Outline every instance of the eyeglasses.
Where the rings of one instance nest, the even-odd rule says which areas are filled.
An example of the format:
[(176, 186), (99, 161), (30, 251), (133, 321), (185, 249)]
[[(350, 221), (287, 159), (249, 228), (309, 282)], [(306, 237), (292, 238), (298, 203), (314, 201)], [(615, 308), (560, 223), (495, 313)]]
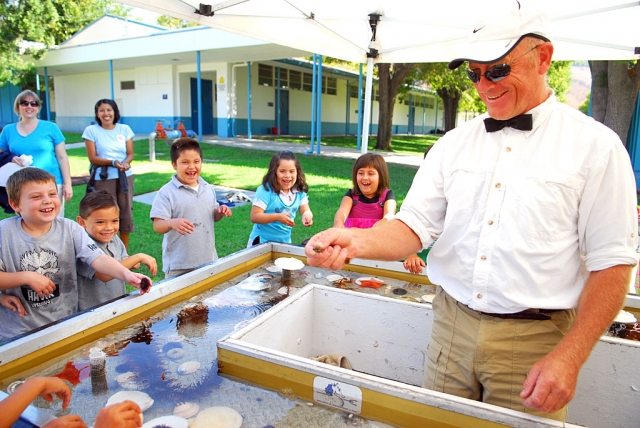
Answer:
[(469, 69), (466, 70), (467, 75), (470, 80), (474, 83), (479, 83), (482, 76), (494, 83), (502, 80), (508, 76), (511, 72), (511, 65), (521, 58), (539, 47), (541, 45), (537, 45), (519, 57), (510, 62), (512, 64), (500, 64), (492, 67), (483, 73), (477, 73)]
[(21, 100), (19, 103), (19, 105), (25, 107), (29, 106), (33, 107), (37, 107), (40, 105), (38, 101), (33, 101)]

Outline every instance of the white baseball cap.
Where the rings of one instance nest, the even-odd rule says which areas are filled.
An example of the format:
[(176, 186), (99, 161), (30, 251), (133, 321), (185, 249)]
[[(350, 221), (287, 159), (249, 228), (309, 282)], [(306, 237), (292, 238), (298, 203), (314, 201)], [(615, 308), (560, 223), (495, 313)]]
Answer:
[(547, 42), (551, 41), (549, 20), (546, 14), (542, 11), (514, 0), (513, 7), (488, 17), (478, 22), (471, 31), (466, 44), (461, 47), (457, 57), (448, 64), (450, 70), (456, 69), (466, 61), (481, 63), (493, 63), (508, 55), (524, 37), (530, 36), (539, 38)]

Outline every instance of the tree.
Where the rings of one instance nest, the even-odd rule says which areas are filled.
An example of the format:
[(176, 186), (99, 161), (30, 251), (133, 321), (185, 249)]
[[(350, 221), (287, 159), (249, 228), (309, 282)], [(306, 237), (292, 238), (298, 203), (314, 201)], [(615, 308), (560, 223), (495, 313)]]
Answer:
[(408, 75), (414, 70), (416, 64), (408, 63), (391, 64), (385, 63), (378, 63), (379, 98), (378, 102), (379, 108), (378, 127), (377, 142), (375, 148), (381, 150), (391, 150), (391, 138), (394, 106), (399, 91)]
[(557, 100), (563, 103), (567, 101), (566, 93), (569, 92), (571, 80), (571, 69), (572, 61), (552, 61), (549, 69), (547, 73), (548, 83), (549, 87), (554, 90)]
[(200, 24), (194, 22), (183, 20), (182, 19), (164, 15), (157, 17), (157, 23), (162, 26), (167, 28), (174, 29), (178, 29), (199, 26)]
[[(30, 54), (37, 58), (44, 54), (48, 47), (62, 43), (78, 31), (105, 13), (110, 13), (125, 17), (130, 8), (113, 3), (109, 0), (4, 0), (0, 5), (0, 15), (2, 22), (0, 29), (0, 62), (3, 66), (0, 70), (0, 86), (9, 82), (19, 86), (25, 85), (35, 75), (35, 68), (32, 64), (24, 60), (22, 54)], [(41, 44), (36, 47), (24, 48), (24, 42), (35, 42)]]
[(592, 78), (591, 96), (592, 102), (592, 117), (604, 124), (616, 132), (622, 141), (626, 142), (636, 99), (640, 85), (640, 61), (589, 61)]

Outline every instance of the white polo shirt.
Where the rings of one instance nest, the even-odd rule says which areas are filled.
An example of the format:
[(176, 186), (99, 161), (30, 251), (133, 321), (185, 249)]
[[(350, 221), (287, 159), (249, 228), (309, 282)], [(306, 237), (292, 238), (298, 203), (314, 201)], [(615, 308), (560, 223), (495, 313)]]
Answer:
[(483, 121), (485, 114), (449, 132), (437, 142), (427, 155), (397, 216), (419, 236), (425, 249), (437, 239), (428, 257), (427, 272), (430, 279), (458, 301), (476, 310), (494, 313), (512, 313), (531, 308), (563, 309), (576, 307), (589, 271), (596, 271), (617, 265), (632, 265), (636, 263), (637, 230), (636, 187), (629, 156), (621, 141), (613, 131), (576, 110), (560, 103), (551, 95), (545, 102), (530, 111), (533, 115), (533, 130), (521, 131), (510, 128), (491, 133), (486, 132)]

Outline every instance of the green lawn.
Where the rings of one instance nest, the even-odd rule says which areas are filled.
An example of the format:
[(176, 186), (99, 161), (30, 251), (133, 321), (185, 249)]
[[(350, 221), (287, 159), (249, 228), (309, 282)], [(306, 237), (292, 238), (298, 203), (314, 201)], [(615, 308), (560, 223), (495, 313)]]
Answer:
[[(301, 226), (299, 217), (291, 235), (293, 243), (298, 244), (320, 231), (332, 226), (334, 215), (346, 190), (351, 186), (350, 174), (353, 160), (308, 156), (299, 157), (309, 185), (310, 206), (314, 214), (314, 223), (309, 229)], [(273, 152), (203, 144), (204, 160), (202, 175), (208, 183), (253, 191), (260, 185)], [(252, 226), (249, 219), (250, 205), (233, 208), (233, 216), (215, 224), (216, 246), (220, 257), (245, 248)], [(161, 248), (162, 236), (153, 232), (152, 223), (149, 218), (150, 205), (134, 202), (134, 217), (137, 230), (131, 234), (130, 253), (144, 252), (155, 257), (160, 268), (162, 256)], [(135, 195), (157, 190), (170, 180), (173, 172), (168, 155), (168, 148), (163, 140), (156, 140), (156, 160), (153, 172), (136, 173)], [(400, 204), (404, 199), (416, 172), (415, 168), (389, 164), (391, 186)], [(87, 174), (89, 164), (84, 148), (68, 149), (72, 176)], [(134, 143), (135, 156), (134, 167), (140, 167), (148, 163), (149, 148), (146, 139)], [(78, 210), (78, 204), (84, 193), (84, 186), (74, 186), (74, 196), (65, 208), (65, 217), (75, 220)], [(157, 276), (153, 278), (154, 282), (164, 278), (160, 271)], [(9, 215), (1, 213), (0, 218), (5, 218)], [(147, 274), (146, 268), (141, 268), (141, 272)]]
[[(427, 147), (432, 145), (441, 137), (438, 135), (399, 135), (393, 136), (391, 144), (393, 152), (412, 154), (422, 154), (426, 151)], [(357, 136), (322, 136), (321, 146), (332, 146), (357, 149)], [(260, 139), (274, 141), (290, 142), (310, 145), (310, 136), (259, 136), (255, 139)], [(378, 139), (374, 135), (369, 137), (368, 148), (373, 151)]]

